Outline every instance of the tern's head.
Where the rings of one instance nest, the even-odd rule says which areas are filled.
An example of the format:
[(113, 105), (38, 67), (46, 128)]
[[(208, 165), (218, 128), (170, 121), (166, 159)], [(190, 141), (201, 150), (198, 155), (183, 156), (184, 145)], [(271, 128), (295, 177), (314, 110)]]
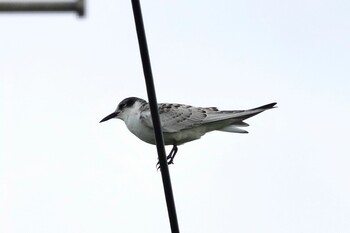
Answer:
[(125, 121), (128, 116), (136, 111), (138, 111), (140, 107), (146, 103), (146, 101), (142, 99), (135, 97), (130, 97), (125, 99), (119, 103), (116, 110), (112, 113), (107, 116), (100, 121), (100, 123), (101, 123), (108, 120), (113, 118), (117, 118)]

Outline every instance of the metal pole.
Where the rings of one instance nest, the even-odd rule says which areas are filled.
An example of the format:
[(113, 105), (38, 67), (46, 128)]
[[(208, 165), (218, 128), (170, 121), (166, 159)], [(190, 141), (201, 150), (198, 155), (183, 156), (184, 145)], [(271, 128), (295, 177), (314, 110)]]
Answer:
[(162, 177), (168, 212), (172, 233), (179, 233), (179, 228), (177, 218), (175, 205), (172, 188), (168, 166), (166, 156), (163, 137), (158, 110), (158, 106), (156, 96), (151, 67), (146, 38), (143, 22), (141, 9), (139, 0), (131, 0), (133, 9), (135, 22), (141, 56), (149, 102), (154, 130), (158, 155)]
[(62, 2), (63, 1), (57, 2), (50, 1), (46, 2), (26, 2), (22, 1), (0, 2), (0, 12), (68, 12), (70, 11), (75, 12), (80, 16), (84, 16), (85, 11), (84, 8), (84, 0), (75, 0), (77, 1), (67, 2), (68, 1)]

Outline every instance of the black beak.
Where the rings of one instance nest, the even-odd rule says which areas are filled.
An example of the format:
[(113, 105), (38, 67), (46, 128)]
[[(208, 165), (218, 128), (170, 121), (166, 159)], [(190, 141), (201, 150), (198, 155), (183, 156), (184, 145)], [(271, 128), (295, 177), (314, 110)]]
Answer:
[(117, 112), (114, 112), (111, 114), (102, 119), (100, 122), (101, 123), (105, 121), (109, 120), (118, 116), (119, 112), (120, 111), (115, 111)]

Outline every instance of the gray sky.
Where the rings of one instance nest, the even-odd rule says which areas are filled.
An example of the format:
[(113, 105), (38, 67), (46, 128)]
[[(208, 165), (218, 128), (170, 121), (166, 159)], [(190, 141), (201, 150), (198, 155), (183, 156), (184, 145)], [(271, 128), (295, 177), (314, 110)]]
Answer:
[[(300, 233), (338, 233), (350, 232), (350, 157), (349, 141), (350, 97), (350, 32), (350, 1), (256, 1), (179, 1), (144, 1), (142, 6), (152, 65), (159, 102), (185, 103), (197, 106), (216, 106), (222, 109), (246, 109), (277, 101), (279, 107), (248, 120), (250, 133), (246, 135), (213, 132), (196, 141), (181, 147), (170, 169), (181, 232)], [(122, 121), (112, 120), (100, 125), (98, 121), (114, 110), (118, 102), (131, 95), (147, 99), (130, 1), (88, 1), (87, 18), (80, 20), (74, 14), (34, 15), (0, 14), (0, 128), (0, 232), (12, 233), (141, 232), (170, 232), (160, 173), (155, 168), (157, 157), (155, 147), (144, 143), (130, 133)]]

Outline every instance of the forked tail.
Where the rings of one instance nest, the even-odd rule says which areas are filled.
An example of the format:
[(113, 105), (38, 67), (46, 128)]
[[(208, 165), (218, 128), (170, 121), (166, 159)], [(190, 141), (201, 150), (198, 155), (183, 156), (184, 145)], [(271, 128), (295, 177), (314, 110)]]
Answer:
[(248, 131), (238, 128), (240, 127), (244, 127), (249, 126), (247, 123), (243, 122), (244, 120), (256, 115), (266, 110), (268, 110), (274, 108), (277, 103), (275, 102), (273, 103), (267, 104), (259, 107), (247, 110), (242, 111), (237, 113), (235, 117), (234, 115), (232, 118), (234, 121), (233, 123), (221, 129), (218, 130), (221, 131), (237, 133), (248, 133)]

